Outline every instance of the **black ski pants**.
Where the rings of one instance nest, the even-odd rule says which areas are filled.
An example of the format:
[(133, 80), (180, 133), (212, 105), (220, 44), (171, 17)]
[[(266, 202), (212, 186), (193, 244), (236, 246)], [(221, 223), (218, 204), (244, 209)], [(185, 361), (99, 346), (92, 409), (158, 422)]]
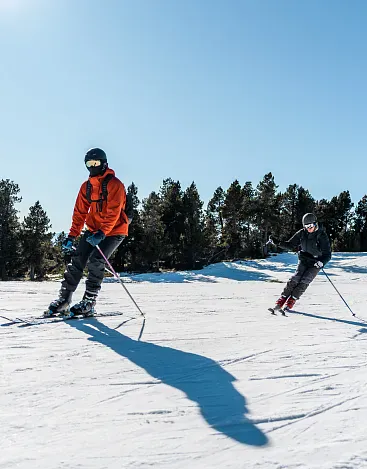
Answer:
[(320, 269), (319, 269), (313, 265), (310, 266), (303, 262), (299, 261), (295, 274), (290, 278), (283, 291), (281, 295), (287, 297), (292, 296), (297, 299), (299, 299), (317, 275)]
[[(65, 292), (65, 295), (75, 291), (83, 275), (83, 271), (87, 265), (88, 273), (86, 284), (86, 292), (94, 296), (98, 295), (104, 277), (105, 261), (97, 249), (85, 240), (93, 233), (86, 231), (81, 238), (76, 250), (67, 266), (62, 284), (61, 291)], [(108, 260), (113, 253), (124, 239), (125, 235), (118, 235), (114, 236), (108, 236), (98, 244), (100, 248)]]

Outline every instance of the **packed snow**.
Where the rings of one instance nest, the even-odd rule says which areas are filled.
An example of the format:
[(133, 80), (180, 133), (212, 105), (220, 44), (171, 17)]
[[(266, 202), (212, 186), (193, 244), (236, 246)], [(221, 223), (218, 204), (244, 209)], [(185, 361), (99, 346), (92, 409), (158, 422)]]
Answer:
[[(39, 316), (57, 295), (60, 282), (0, 282), (0, 374), (0, 426), (1, 438), (0, 469), (57, 469), (186, 468), (342, 469), (367, 468), (367, 359), (366, 350), (367, 328), (366, 293), (367, 253), (336, 253), (325, 270), (356, 316), (352, 315), (327, 278), (321, 272), (288, 317), (270, 315), (266, 308), (273, 305), (296, 266), (297, 258), (292, 254), (282, 254), (268, 259), (215, 264), (198, 271), (123, 276), (127, 288), (147, 317), (145, 323), (119, 282), (106, 277), (98, 303), (98, 313), (119, 312), (123, 315), (34, 325), (16, 323), (10, 319)], [(74, 297), (77, 302), (84, 292), (82, 283)]]

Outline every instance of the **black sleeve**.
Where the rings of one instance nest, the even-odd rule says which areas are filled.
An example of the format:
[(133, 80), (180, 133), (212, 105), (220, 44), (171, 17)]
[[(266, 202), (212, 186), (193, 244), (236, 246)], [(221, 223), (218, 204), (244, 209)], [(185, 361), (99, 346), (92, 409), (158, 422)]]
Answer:
[(301, 234), (303, 230), (302, 229), (297, 232), (288, 240), (279, 242), (279, 246), (282, 248), (287, 249), (293, 249), (297, 248), (300, 244), (301, 240)]
[(318, 257), (318, 260), (322, 262), (325, 265), (330, 261), (331, 257), (331, 249), (330, 242), (328, 236), (325, 231), (320, 232), (319, 241), (319, 248), (322, 253), (322, 255)]

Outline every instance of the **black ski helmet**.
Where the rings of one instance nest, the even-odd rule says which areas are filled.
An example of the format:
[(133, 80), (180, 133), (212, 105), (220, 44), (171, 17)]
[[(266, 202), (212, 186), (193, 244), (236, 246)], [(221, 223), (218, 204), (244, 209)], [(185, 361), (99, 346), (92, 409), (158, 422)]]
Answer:
[(314, 223), (315, 224), (317, 223), (317, 219), (315, 215), (312, 213), (307, 213), (303, 216), (302, 221), (303, 226), (304, 226), (308, 224)]
[(89, 167), (87, 166), (88, 171), (89, 171), (90, 177), (94, 177), (103, 175), (108, 167), (107, 158), (106, 154), (102, 149), (98, 148), (93, 148), (89, 150), (88, 150), (85, 156), (85, 164), (87, 165), (88, 162), (88, 161), (95, 160), (102, 162), (97, 166), (93, 166)]
[(106, 154), (102, 149), (98, 148), (90, 148), (92, 149), (88, 150), (85, 156), (85, 164), (87, 161), (94, 160), (99, 160), (103, 163), (106, 162), (107, 164), (107, 158)]

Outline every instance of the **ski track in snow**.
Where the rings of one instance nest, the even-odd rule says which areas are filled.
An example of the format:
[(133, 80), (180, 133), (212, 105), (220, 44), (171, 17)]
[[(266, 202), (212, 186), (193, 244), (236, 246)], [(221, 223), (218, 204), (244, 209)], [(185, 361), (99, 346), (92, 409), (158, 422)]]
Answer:
[[(104, 284), (98, 304), (99, 313), (124, 312), (121, 316), (35, 325), (15, 324), (6, 319), (38, 317), (58, 292), (59, 283), (0, 282), (0, 411), (1, 444), (0, 469), (62, 469), (173, 468), (358, 469), (367, 468), (367, 400), (366, 309), (367, 254), (345, 254), (337, 253), (327, 268), (328, 273), (358, 317), (352, 316), (321, 272), (289, 317), (271, 316), (267, 308), (273, 304), (295, 266), (295, 255), (285, 254), (265, 260), (217, 264), (197, 272), (136, 275), (124, 278), (130, 291), (147, 317), (143, 331), (141, 318), (119, 284), (108, 278)], [(84, 292), (81, 284), (74, 301)]]

